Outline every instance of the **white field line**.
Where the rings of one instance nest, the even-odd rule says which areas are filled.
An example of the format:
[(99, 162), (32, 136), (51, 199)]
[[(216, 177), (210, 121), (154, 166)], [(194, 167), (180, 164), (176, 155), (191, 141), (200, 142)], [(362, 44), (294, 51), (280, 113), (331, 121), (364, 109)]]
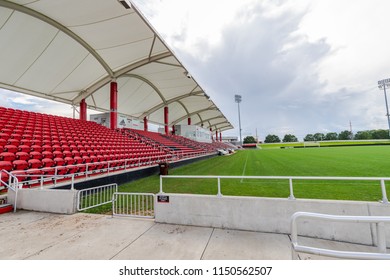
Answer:
[[(245, 174), (246, 169), (248, 158), (248, 154), (249, 156), (248, 152), (247, 155), (243, 170), (242, 175), (243, 177)], [(241, 178), (240, 183), (243, 183), (244, 178)]]

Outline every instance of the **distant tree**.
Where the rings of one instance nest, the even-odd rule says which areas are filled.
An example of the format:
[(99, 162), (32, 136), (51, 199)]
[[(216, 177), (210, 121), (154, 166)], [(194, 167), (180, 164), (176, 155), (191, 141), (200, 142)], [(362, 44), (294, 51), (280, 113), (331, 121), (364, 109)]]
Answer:
[(369, 131), (359, 131), (355, 134), (354, 139), (357, 140), (361, 140), (372, 139), (372, 133)]
[(244, 144), (251, 143), (256, 143), (256, 139), (252, 136), (246, 136), (243, 141)]
[(285, 142), (298, 142), (298, 140), (296, 136), (291, 134), (286, 134), (283, 139), (282, 141)]
[(325, 139), (323, 140), (337, 140), (338, 138), (338, 134), (335, 132), (330, 132), (325, 135)]
[(380, 129), (376, 130), (372, 130), (371, 132), (372, 136), (372, 139), (389, 139), (389, 131), (387, 130)]
[(279, 137), (275, 135), (267, 135), (264, 142), (267, 143), (277, 143), (281, 142)]
[(315, 141), (313, 134), (308, 134), (304, 137), (304, 141)]
[(351, 132), (347, 130), (345, 130), (341, 132), (340, 131), (338, 139), (341, 140), (349, 140), (353, 139), (353, 136)]
[(325, 136), (323, 133), (316, 133), (313, 135), (314, 141), (320, 141), (324, 140)]

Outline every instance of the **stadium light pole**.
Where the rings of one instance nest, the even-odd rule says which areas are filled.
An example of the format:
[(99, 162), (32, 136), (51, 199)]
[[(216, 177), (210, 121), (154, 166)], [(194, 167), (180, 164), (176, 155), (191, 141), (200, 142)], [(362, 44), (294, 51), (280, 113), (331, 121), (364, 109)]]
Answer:
[(385, 98), (386, 112), (388, 113), (386, 114), (388, 122), (389, 130), (389, 137), (390, 135), (390, 119), (388, 103), (387, 98), (386, 88), (389, 88), (390, 86), (390, 78), (386, 79), (385, 79), (378, 81), (378, 87), (379, 89), (383, 89)]
[(239, 124), (239, 128), (240, 142), (241, 147), (242, 145), (241, 129), (240, 111), (240, 105), (239, 105), (242, 100), (242, 96), (240, 95), (235, 95), (235, 101), (238, 105), (238, 110)]

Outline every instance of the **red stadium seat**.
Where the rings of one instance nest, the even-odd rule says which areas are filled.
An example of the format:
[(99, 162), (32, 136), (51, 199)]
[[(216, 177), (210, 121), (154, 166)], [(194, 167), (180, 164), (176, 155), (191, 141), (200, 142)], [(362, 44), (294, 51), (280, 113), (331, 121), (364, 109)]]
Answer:
[(65, 164), (65, 162), (63, 158), (54, 158), (55, 166), (64, 166)]
[(60, 151), (54, 151), (53, 154), (54, 158), (63, 158), (64, 156), (64, 154)]
[(18, 149), (20, 153), (21, 152), (24, 152), (29, 153), (31, 150), (30, 146), (26, 145), (19, 145)]
[(16, 158), (16, 157), (15, 153), (7, 152), (2, 152), (0, 155), (0, 161), (7, 161), (11, 162), (15, 160)]
[(28, 169), (26, 172), (26, 173), (28, 176), (28, 180), (38, 180), (40, 179), (42, 174), (44, 174), (44, 171), (40, 170), (42, 169), (33, 168), (32, 169)]
[(42, 162), (43, 167), (52, 167), (56, 165), (54, 160), (49, 158), (44, 158), (43, 157)]
[(69, 157), (65, 157), (64, 159), (65, 163), (65, 165), (71, 165), (75, 164), (75, 160), (71, 157), (67, 156)]
[(13, 153), (16, 153), (18, 150), (17, 146), (13, 145), (5, 145), (4, 148), (5, 151)]
[(43, 151), (42, 153), (42, 157), (44, 158), (48, 158), (53, 159), (54, 157), (53, 153), (50, 151)]
[(12, 171), (13, 167), (11, 162), (9, 161), (0, 161), (0, 170), (4, 170), (3, 169), (9, 172), (10, 171)]
[(26, 170), (28, 167), (28, 162), (24, 160), (14, 160), (12, 163), (14, 171), (15, 170)]
[(31, 150), (36, 152), (40, 152), (40, 154), (43, 150), (42, 146), (38, 145), (31, 145)]
[(15, 154), (16, 158), (17, 159), (22, 160), (26, 160), (26, 161), (30, 159), (30, 157), (29, 153), (25, 152), (18, 152)]
[(41, 160), (43, 157), (41, 152), (36, 151), (32, 151), (31, 153), (30, 151), (30, 158), (33, 159), (37, 159)]
[(42, 162), (38, 159), (30, 159), (28, 162), (29, 168), (32, 169), (37, 168), (41, 168), (42, 166)]

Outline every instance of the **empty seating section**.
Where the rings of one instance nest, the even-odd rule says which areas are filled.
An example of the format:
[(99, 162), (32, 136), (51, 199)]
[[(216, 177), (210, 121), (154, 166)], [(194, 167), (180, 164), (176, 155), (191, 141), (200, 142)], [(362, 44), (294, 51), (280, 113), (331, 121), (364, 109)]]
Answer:
[[(140, 140), (126, 136), (93, 122), (13, 109), (0, 107), (0, 170), (11, 172), (26, 184), (43, 175), (61, 175), (77, 173), (79, 175), (86, 175), (86, 171), (90, 173), (103, 169), (118, 170), (156, 163), (161, 160), (166, 160), (167, 154), (166, 152)], [(8, 175), (2, 171), (1, 176), (1, 181), (7, 181)]]
[(127, 135), (134, 139), (138, 139), (144, 142), (159, 148), (164, 151), (169, 153), (176, 158), (190, 157), (202, 155), (210, 153), (214, 153), (219, 147), (214, 144), (210, 143), (203, 143), (197, 142), (181, 136), (173, 135), (165, 135), (158, 133), (154, 132), (137, 130), (129, 129), (121, 129), (122, 134)]

